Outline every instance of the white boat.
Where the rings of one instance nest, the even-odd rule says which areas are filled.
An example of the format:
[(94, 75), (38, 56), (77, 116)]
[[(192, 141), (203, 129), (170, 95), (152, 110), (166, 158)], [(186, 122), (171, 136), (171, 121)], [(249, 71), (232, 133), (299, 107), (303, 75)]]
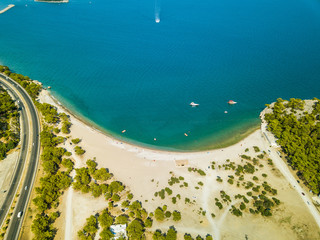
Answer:
[(232, 100), (230, 100), (229, 99), (228, 104), (232, 105), (238, 103)]
[(194, 107), (199, 106), (199, 104), (192, 102), (191, 101), (190, 106)]

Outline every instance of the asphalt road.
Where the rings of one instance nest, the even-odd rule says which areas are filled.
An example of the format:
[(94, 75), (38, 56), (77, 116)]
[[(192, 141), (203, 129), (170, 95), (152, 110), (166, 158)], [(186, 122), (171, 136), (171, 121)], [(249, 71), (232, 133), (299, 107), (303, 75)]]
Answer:
[[(10, 206), (15, 194), (21, 178), (24, 167), (27, 168), (24, 182), (21, 189), (20, 194), (8, 227), (5, 237), (5, 239), (13, 240), (18, 239), (21, 227), (28, 203), (36, 173), (39, 156), (40, 142), (40, 125), (37, 111), (30, 97), (22, 87), (11, 79), (0, 74), (0, 83), (12, 92), (11, 93), (19, 100), (20, 111), (22, 118), (22, 123), (23, 132), (21, 138), (21, 152), (11, 186), (7, 191), (7, 197), (0, 211), (0, 221), (2, 222)], [(21, 212), (21, 217), (17, 217), (19, 212)], [(28, 165), (24, 164), (28, 161)]]

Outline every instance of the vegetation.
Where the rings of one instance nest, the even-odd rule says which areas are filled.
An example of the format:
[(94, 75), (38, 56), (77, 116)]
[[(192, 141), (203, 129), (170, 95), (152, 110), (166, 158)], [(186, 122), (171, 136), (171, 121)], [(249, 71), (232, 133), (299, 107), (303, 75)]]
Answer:
[(76, 139), (72, 139), (71, 142), (74, 144), (78, 144), (81, 140), (78, 138), (74, 138)]
[(0, 72), (8, 76), (12, 79), (18, 83), (24, 88), (33, 99), (35, 99), (38, 95), (41, 89), (41, 85), (36, 83), (29, 78), (28, 76), (24, 76), (21, 74), (14, 73), (6, 66), (4, 66), (0, 65)]
[(176, 221), (180, 221), (181, 219), (181, 213), (180, 212), (175, 210), (175, 212), (174, 210), (172, 214), (173, 216), (173, 220)]
[(74, 149), (76, 154), (79, 155), (83, 155), (85, 153), (85, 149), (84, 151), (80, 146), (76, 146)]
[[(287, 161), (292, 168), (298, 171), (297, 174), (314, 193), (319, 194), (320, 192), (320, 110), (320, 104), (318, 99), (314, 99), (311, 111), (301, 112), (304, 110), (305, 102), (299, 99), (290, 98), (290, 101), (285, 101), (279, 98), (271, 108), (273, 112), (265, 114), (265, 119), (268, 124), (268, 128), (278, 139), (278, 143), (282, 148), (283, 152), (287, 155)], [(301, 111), (300, 115), (294, 113), (298, 111)]]
[(165, 219), (164, 210), (160, 207), (158, 207), (155, 211), (155, 219), (158, 221), (163, 221)]
[(32, 228), (36, 238), (45, 239), (53, 239), (56, 231), (51, 225), (54, 222), (55, 218), (47, 216), (47, 211), (57, 207), (59, 199), (63, 191), (71, 185), (71, 179), (68, 174), (68, 172), (63, 172), (59, 170), (62, 161), (65, 166), (72, 169), (73, 165), (72, 161), (69, 159), (62, 160), (66, 150), (56, 146), (61, 142), (60, 138), (55, 135), (49, 126), (44, 125), (43, 130), (40, 134), (41, 138), (42, 153), (40, 157), (45, 175), (40, 178), (40, 186), (35, 188), (37, 195), (33, 200), (34, 203), (40, 213), (33, 221)]
[[(19, 141), (20, 132), (19, 123), (19, 116), (16, 105), (7, 92), (1, 87), (0, 88), (0, 143), (0, 160), (3, 160), (6, 156), (7, 152), (16, 147)], [(1, 70), (1, 65), (0, 68)]]
[(78, 235), (79, 239), (84, 240), (90, 239), (94, 239), (95, 237), (95, 235), (98, 230), (98, 222), (96, 217), (92, 215), (86, 220), (86, 224), (82, 230), (78, 231)]
[(207, 174), (202, 170), (197, 168), (193, 168), (189, 167), (188, 170), (190, 172), (197, 172), (199, 175), (204, 176)]

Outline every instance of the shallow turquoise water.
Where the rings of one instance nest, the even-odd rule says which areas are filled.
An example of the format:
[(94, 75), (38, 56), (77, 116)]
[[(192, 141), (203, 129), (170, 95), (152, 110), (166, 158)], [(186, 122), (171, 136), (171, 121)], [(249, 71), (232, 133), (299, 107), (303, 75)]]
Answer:
[[(265, 105), (280, 97), (287, 99), (292, 97), (303, 98), (320, 97), (320, 2), (316, 0), (285, 0), (281, 1), (265, 0), (219, 0), (149, 1), (120, 0), (72, 1), (67, 4), (50, 4), (27, 1), (2, 1), (0, 7), (12, 3), (17, 6), (0, 16), (0, 63), (10, 66), (14, 70), (53, 87), (53, 94), (76, 113), (85, 117), (110, 133), (124, 139), (167, 149), (186, 150), (202, 149), (219, 143), (221, 139), (241, 133), (259, 123), (258, 115)], [(155, 5), (159, 8), (160, 23), (155, 23)], [(239, 103), (231, 107), (226, 103), (231, 98)], [(192, 101), (199, 103), (199, 108), (192, 108), (188, 105)], [(123, 129), (127, 130), (125, 134), (120, 134)]]

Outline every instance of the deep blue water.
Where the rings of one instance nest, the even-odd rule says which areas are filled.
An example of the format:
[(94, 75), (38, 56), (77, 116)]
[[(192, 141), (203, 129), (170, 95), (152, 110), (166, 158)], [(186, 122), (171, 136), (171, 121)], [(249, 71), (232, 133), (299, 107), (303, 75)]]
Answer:
[[(320, 97), (320, 0), (182, 0), (90, 0), (72, 0), (66, 4), (51, 4), (28, 1), (5, 1), (0, 2), (1, 8), (12, 2), (17, 6), (0, 16), (0, 64), (8, 65), (11, 69), (51, 86), (54, 95), (76, 113), (90, 120), (113, 135), (126, 137), (140, 143), (179, 150), (190, 150), (207, 148), (229, 137), (233, 137), (258, 124), (258, 117), (265, 104), (275, 101), (279, 97), (286, 99), (293, 97), (304, 98)], [(155, 23), (155, 6), (159, 9), (161, 23)], [(231, 107), (226, 103), (231, 98), (239, 103)], [(192, 101), (199, 103), (199, 108), (192, 108), (188, 105)], [(128, 131), (121, 135), (123, 129)]]

